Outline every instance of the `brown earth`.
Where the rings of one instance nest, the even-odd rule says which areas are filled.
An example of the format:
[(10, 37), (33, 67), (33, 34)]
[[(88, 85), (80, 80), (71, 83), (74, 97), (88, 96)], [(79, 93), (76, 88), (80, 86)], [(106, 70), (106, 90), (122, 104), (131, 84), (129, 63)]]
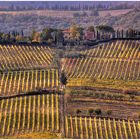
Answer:
[[(137, 101), (131, 100), (130, 99), (125, 97), (127, 95), (124, 95), (124, 100), (110, 99), (105, 99), (98, 97), (97, 98), (91, 94), (88, 95), (88, 91), (87, 91), (87, 95), (85, 95), (86, 93), (81, 93), (79, 90), (79, 94), (77, 93), (78, 94), (69, 93), (65, 94), (65, 113), (68, 115), (72, 115), (72, 116), (76, 115), (81, 116), (89, 116), (106, 117), (114, 118), (119, 119), (128, 119), (137, 120), (139, 119), (140, 111), (140, 100), (138, 99)], [(94, 111), (97, 109), (101, 109), (102, 113), (101, 115), (97, 115), (95, 112), (91, 114), (87, 113), (89, 109), (93, 109)], [(114, 92), (113, 92), (109, 92), (109, 94), (119, 94)], [(106, 112), (111, 111), (111, 115), (106, 114), (108, 113)], [(77, 111), (78, 110), (82, 111), (80, 113), (76, 113)], [(99, 95), (100, 93), (102, 91), (99, 91)], [(95, 92), (94, 90), (93, 92)], [(123, 93), (122, 94), (123, 96)]]

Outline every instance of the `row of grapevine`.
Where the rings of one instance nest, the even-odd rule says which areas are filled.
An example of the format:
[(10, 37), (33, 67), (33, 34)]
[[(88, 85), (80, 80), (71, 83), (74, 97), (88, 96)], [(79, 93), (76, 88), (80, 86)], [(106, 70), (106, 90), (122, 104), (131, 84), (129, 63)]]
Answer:
[(8, 99), (4, 99), (0, 100), (0, 136), (12, 135), (24, 132), (49, 131), (56, 132), (60, 132), (61, 128), (61, 117), (60, 119), (61, 113), (60, 108), (61, 96), (63, 95), (57, 94), (42, 94), (44, 95), (25, 96), (21, 97), (17, 97)]
[(140, 78), (140, 61), (138, 60), (127, 60), (121, 59), (103, 58), (77, 58), (76, 60), (74, 59), (69, 58), (70, 59), (67, 59), (65, 67), (64, 65), (64, 70), (66, 74), (66, 75), (69, 79), (74, 78), (88, 78), (103, 79), (107, 79), (124, 80), (139, 80)]
[(0, 45), (0, 70), (4, 71), (5, 70), (15, 70), (24, 69), (41, 68), (46, 68), (52, 62), (53, 56), (52, 50), (48, 47), (42, 46), (15, 46), (11, 45), (11, 46)]
[(87, 50), (83, 52), (83, 50), (81, 53), (89, 57), (93, 57), (106, 58), (116, 58), (133, 59), (140, 59), (140, 53), (139, 48), (140, 50), (140, 45), (138, 41), (126, 40), (118, 40), (116, 41), (111, 42), (107, 43), (106, 43), (99, 45), (95, 48)]
[(108, 118), (108, 119), (99, 118), (93, 117), (95, 118), (87, 117), (79, 117), (65, 116), (65, 133), (67, 138), (79, 138), (84, 139), (82, 138), (93, 139), (126, 139), (130, 138), (132, 139), (136, 139), (140, 138), (140, 123), (138, 120), (138, 122), (127, 120), (117, 120)]
[(21, 93), (28, 92), (36, 89), (39, 88), (43, 89), (51, 87), (58, 87), (59, 82), (58, 69), (48, 69), (44, 70), (36, 70), (18, 71), (11, 71), (5, 72), (1, 74), (0, 75), (0, 95), (5, 95), (3, 96), (9, 95)]
[(99, 45), (95, 48), (84, 51), (79, 52), (81, 53), (86, 57), (78, 58), (62, 58), (61, 61), (61, 65), (62, 65), (61, 69), (65, 72), (67, 77), (69, 81), (80, 78), (81, 79), (102, 79), (107, 80), (105, 79), (122, 80), (140, 80), (140, 50), (140, 44), (136, 41), (126, 41), (120, 40), (122, 41), (115, 41)]

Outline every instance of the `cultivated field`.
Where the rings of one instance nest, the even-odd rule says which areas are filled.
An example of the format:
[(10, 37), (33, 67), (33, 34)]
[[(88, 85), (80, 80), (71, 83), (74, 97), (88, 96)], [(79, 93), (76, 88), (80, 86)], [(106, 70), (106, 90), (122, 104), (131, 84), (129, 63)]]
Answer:
[[(136, 97), (132, 94), (122, 93), (120, 91), (114, 92), (116, 91), (109, 91), (102, 89), (85, 90), (79, 89), (79, 90), (67, 89), (66, 92), (67, 93), (65, 97), (65, 113), (68, 115), (77, 115), (82, 117), (83, 116), (92, 116), (104, 117), (108, 118), (109, 117), (123, 119), (139, 120), (140, 110), (140, 98), (139, 93)], [(96, 113), (97, 108), (101, 110), (101, 113), (99, 114)], [(90, 110), (92, 110), (92, 113), (89, 113)], [(110, 114), (107, 113), (110, 112)]]
[(25, 96), (11, 98), (9, 99), (4, 99), (0, 100), (0, 136), (12, 135), (23, 134), (21, 133), (40, 132), (50, 131), (55, 132), (60, 132), (62, 123), (61, 120), (61, 109), (62, 111), (61, 105), (62, 99), (62, 95), (58, 94), (45, 94), (41, 95)]
[(17, 71), (13, 71), (5, 72), (1, 74), (0, 75), (0, 96), (9, 96), (22, 93), (26, 93), (32, 91), (34, 91), (38, 89), (42, 89), (58, 87), (59, 83), (58, 69), (47, 69), (43, 70), (44, 69), (40, 70), (31, 70)]
[[(140, 85), (140, 45), (138, 41), (132, 41), (128, 40), (130, 41), (116, 41), (102, 44), (92, 49), (79, 52), (80, 53), (84, 55), (84, 57), (82, 58), (63, 58), (61, 61), (62, 66), (62, 70), (65, 72), (68, 79), (68, 86), (92, 86), (107, 87), (122, 88), (128, 87), (134, 89), (139, 89)], [(110, 84), (112, 83), (113, 85)]]
[(0, 71), (16, 70), (33, 69), (37, 69), (46, 68), (51, 64), (53, 57), (53, 52), (49, 47), (41, 46), (27, 46), (17, 45), (19, 46), (11, 45), (7, 45), (9, 46), (4, 45), (0, 45)]
[(140, 122), (138, 122), (127, 120), (118, 120), (107, 118), (109, 119), (96, 118), (95, 116), (94, 118), (90, 117), (77, 117), (67, 116), (66, 115), (65, 120), (66, 138), (71, 138), (92, 139), (126, 139), (130, 138), (135, 139), (139, 138), (140, 134)]
[[(4, 138), (21, 136), (22, 139), (26, 134), (30, 137), (41, 134), (40, 135), (44, 138), (43, 132), (46, 136), (55, 138), (56, 135), (51, 136), (48, 132), (60, 134), (60, 137), (73, 138), (123, 138), (133, 138), (131, 139), (140, 138), (140, 98), (139, 94), (140, 90), (140, 43), (136, 40), (119, 40), (100, 44), (89, 49), (73, 52), (79, 54), (83, 57), (73, 57), (59, 58), (56, 50), (45, 46), (24, 46), (1, 45), (0, 48), (0, 137)], [(62, 88), (60, 79), (62, 70), (64, 72), (68, 82), (65, 89)], [(96, 113), (97, 109), (101, 109), (100, 115)], [(89, 111), (90, 109), (94, 110), (90, 115)], [(65, 50), (67, 54), (70, 51)], [(76, 110), (80, 110), (79, 114)]]

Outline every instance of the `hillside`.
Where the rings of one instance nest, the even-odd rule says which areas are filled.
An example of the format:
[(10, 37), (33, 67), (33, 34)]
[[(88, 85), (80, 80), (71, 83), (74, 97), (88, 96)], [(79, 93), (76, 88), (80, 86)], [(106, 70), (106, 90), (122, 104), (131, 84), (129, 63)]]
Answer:
[(0, 139), (92, 139), (140, 139), (140, 37), (140, 2), (130, 2), (88, 1), (71, 1), (67, 2), (59, 1), (50, 2), (46, 1), (10, 2), (0, 2)]
[(138, 10), (134, 10), (127, 12), (129, 13), (125, 13), (121, 15), (115, 16), (107, 16), (103, 18), (99, 18), (98, 22), (96, 22), (94, 23), (98, 25), (99, 23), (106, 24), (112, 26), (116, 29), (119, 29), (117, 28), (122, 29), (133, 28), (139, 30), (140, 30), (140, 23), (139, 25), (140, 21), (140, 10), (136, 9)]
[[(43, 46), (20, 46), (22, 45), (6, 46), (2, 45), (0, 49), (1, 53), (0, 54), (1, 61), (0, 62), (1, 69), (0, 78), (0, 138), (7, 138), (64, 138), (104, 138), (108, 139), (117, 138), (123, 139), (124, 138), (140, 138), (140, 93), (139, 95), (140, 87), (140, 45), (138, 40), (117, 40), (99, 44), (89, 49), (77, 51), (82, 57), (74, 57), (58, 58), (61, 62), (57, 68), (50, 67), (51, 63), (54, 63), (54, 58), (56, 58), (56, 53), (60, 53), (55, 49)], [(63, 70), (68, 82), (66, 86), (62, 87), (60, 77)], [(65, 52), (70, 53), (66, 49)], [(13, 57), (15, 54), (16, 58)], [(75, 50), (73, 52), (75, 55)]]
[(140, 59), (140, 53), (139, 51), (140, 45), (138, 41), (124, 41), (120, 40), (122, 41), (115, 41), (98, 45), (94, 48), (89, 50), (78, 52), (81, 53), (85, 56), (82, 58), (61, 58), (62, 70), (65, 72), (68, 79), (68, 86), (89, 86), (107, 88), (111, 88), (120, 89), (127, 88), (131, 89), (140, 90)]
[(25, 35), (29, 35), (31, 31), (34, 27), (37, 31), (41, 31), (41, 30), (46, 27), (59, 28), (67, 28), (73, 24), (74, 23), (75, 23), (84, 27), (86, 27), (94, 24), (95, 26), (101, 24), (105, 24), (113, 26), (116, 29), (120, 28), (120, 29), (124, 28), (125, 29), (130, 28), (134, 28), (140, 30), (140, 23), (139, 25), (140, 17), (140, 11), (138, 10), (126, 9), (128, 10), (111, 10), (99, 11), (99, 16), (90, 16), (90, 12), (88, 10), (87, 12), (88, 16), (84, 17), (85, 18), (81, 17), (76, 18), (72, 15), (77, 11), (62, 11), (42, 10), (37, 10), (12, 12), (2, 11), (0, 13), (0, 24), (1, 32), (11, 32), (14, 30), (21, 32), (21, 30), (23, 30)]

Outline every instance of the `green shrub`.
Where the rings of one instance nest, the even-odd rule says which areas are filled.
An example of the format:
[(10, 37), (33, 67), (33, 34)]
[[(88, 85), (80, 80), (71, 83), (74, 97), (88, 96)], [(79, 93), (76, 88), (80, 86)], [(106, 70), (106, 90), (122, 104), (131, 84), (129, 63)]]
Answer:
[(76, 111), (76, 115), (77, 114), (81, 113), (81, 110), (77, 109)]
[(112, 114), (112, 110), (107, 110), (107, 115), (111, 115)]
[(96, 109), (95, 112), (97, 115), (101, 115), (102, 113), (101, 109)]
[(95, 111), (93, 109), (89, 109), (88, 112), (89, 116), (90, 115)]

